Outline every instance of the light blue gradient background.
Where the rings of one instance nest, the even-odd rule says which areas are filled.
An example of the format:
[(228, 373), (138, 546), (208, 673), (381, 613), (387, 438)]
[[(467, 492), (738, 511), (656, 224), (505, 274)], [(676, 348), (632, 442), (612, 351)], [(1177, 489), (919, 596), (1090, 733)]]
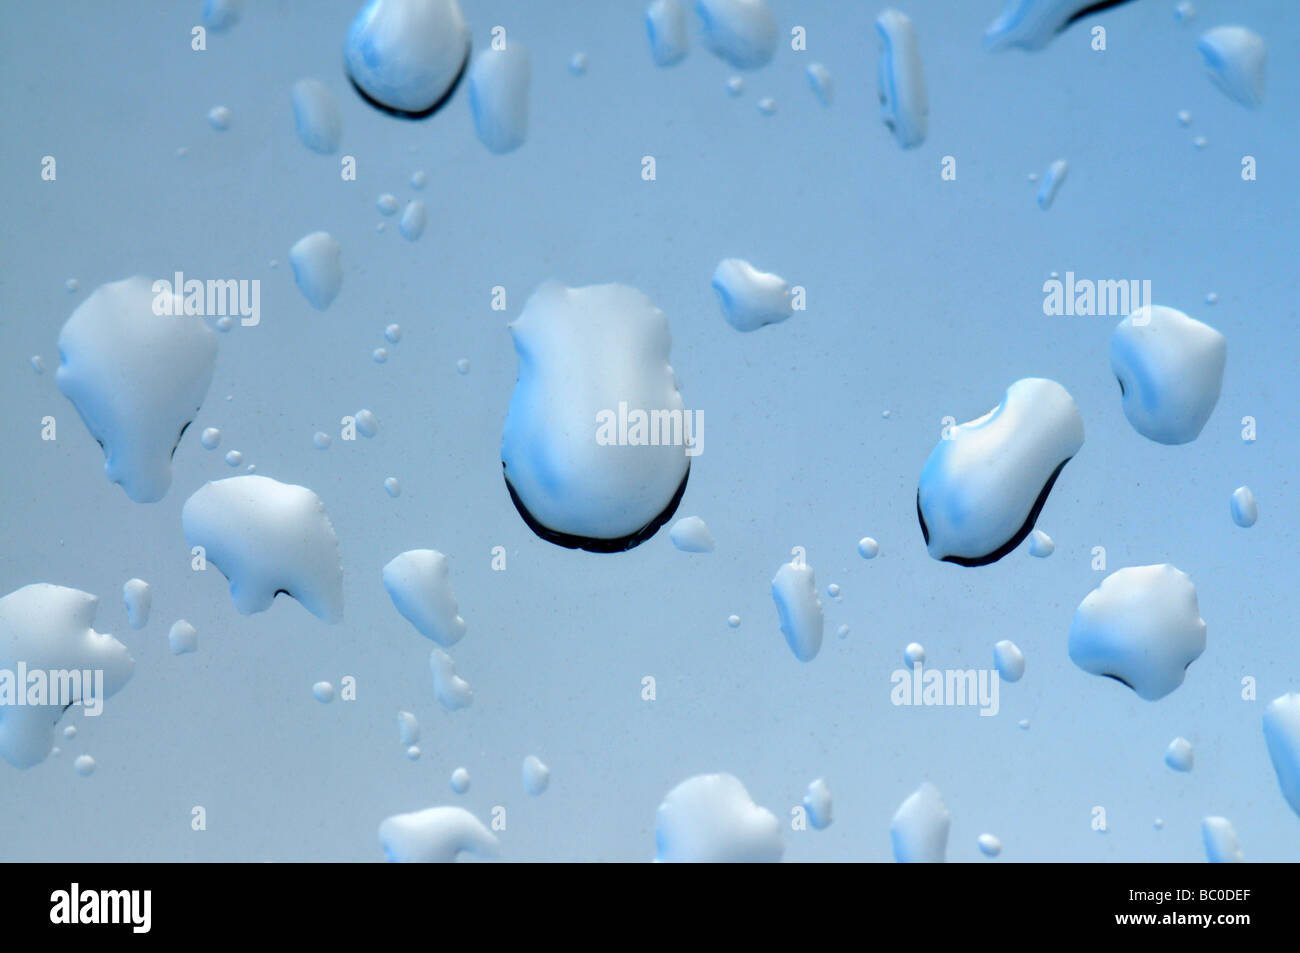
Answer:
[[(130, 646), (137, 673), (97, 721), (69, 712), (81, 734), (27, 773), (0, 763), (0, 858), (22, 860), (381, 860), (376, 828), (386, 815), (442, 804), (508, 808), (505, 859), (649, 860), (657, 804), (676, 783), (697, 772), (730, 771), (784, 823), (787, 860), (890, 859), (889, 818), (924, 778), (937, 783), (953, 816), (948, 858), (975, 861), (980, 832), (1001, 837), (1005, 860), (1203, 860), (1200, 818), (1227, 815), (1250, 861), (1300, 857), (1300, 821), (1282, 800), (1260, 730), (1265, 703), (1300, 686), (1296, 600), (1297, 334), (1295, 238), (1299, 16), (1289, 0), (1196, 0), (1198, 19), (1180, 26), (1171, 0), (1141, 0), (1087, 19), (1039, 54), (984, 52), (980, 37), (1002, 0), (910, 0), (932, 104), (929, 139), (903, 153), (877, 118), (875, 4), (771, 0), (783, 32), (804, 25), (808, 52), (783, 47), (734, 100), (723, 89), (731, 70), (698, 43), (675, 69), (652, 66), (639, 2), (462, 0), (478, 50), (498, 23), (533, 55), (530, 131), (520, 151), (494, 157), (475, 139), (465, 88), (426, 122), (398, 122), (363, 104), (343, 78), (340, 47), (358, 0), (249, 2), (237, 27), (190, 51), (201, 3), (80, 2), (2, 5), (0, 372), (0, 592), (49, 581), (100, 595), (97, 626)], [(642, 288), (669, 317), (686, 407), (705, 413), (705, 443), (678, 514), (703, 516), (719, 544), (709, 557), (676, 552), (665, 531), (629, 554), (600, 557), (543, 544), (518, 519), (500, 476), (499, 439), (516, 369), (507, 323), (547, 277), (575, 285), (616, 281)], [(137, 506), (102, 475), (103, 455), (55, 384), (57, 334), (73, 308), (103, 281), (179, 270), (191, 277), (262, 279), (262, 325), (224, 334), (212, 390), (175, 456), (173, 488), (161, 503)], [(984, 413), (1022, 376), (1053, 377), (1076, 397), (1087, 442), (1059, 480), (1039, 524), (1058, 544), (1047, 561), (1020, 550), (990, 568), (963, 569), (928, 558), (915, 517), (916, 479), (947, 414), (964, 421)], [(327, 627), (287, 597), (252, 618), (236, 614), (219, 571), (192, 574), (179, 509), (201, 482), (230, 476), (229, 448), (266, 475), (311, 487), (323, 498), (342, 544), (345, 620)], [(1068, 269), (1085, 278), (1151, 278), (1156, 300), (1213, 324), (1229, 339), (1223, 397), (1199, 440), (1177, 448), (1146, 442), (1126, 424), (1106, 350), (1115, 318), (1043, 316), (1041, 282)], [(1092, 546), (1105, 545), (1111, 569), (1170, 560), (1196, 582), (1209, 645), (1179, 690), (1155, 704), (1072, 666), (1065, 643), (1075, 605), (1104, 578), (1088, 565)], [(445, 551), (469, 634), (451, 653), (477, 695), (471, 709), (447, 714), (433, 700), (427, 642), (394, 611), (379, 577), (384, 562), (414, 546)], [(1001, 691), (1002, 713), (892, 707), (889, 677), (914, 639), (938, 668), (992, 666), (992, 643), (1009, 637), (1027, 653), (1027, 675)], [(724, 323), (708, 279), (725, 256), (740, 256), (808, 288), (808, 311), (744, 336)], [(796, 544), (841, 599), (826, 601), (826, 645), (812, 664), (797, 663), (779, 631), (769, 581)], [(1205, 28), (1237, 21), (1271, 45), (1266, 102), (1253, 113), (1227, 100), (1205, 77), (1194, 43)], [(320, 78), (338, 97), (357, 182), (296, 140), (288, 92), (302, 77)], [(293, 284), (288, 247), (319, 228), (343, 243), (344, 286), (328, 312), (314, 312)], [(426, 200), (431, 223), (417, 244), (375, 229), (377, 195)], [(833, 790), (835, 823), (823, 833), (789, 831), (790, 809), (820, 775)], [(1025, 176), (1064, 156), (1072, 168), (1052, 210), (1043, 213)], [(119, 592), (132, 575), (153, 585), (150, 626), (129, 630)], [(338, 419), (367, 406), (382, 420), (376, 440), (338, 441)], [(1245, 532), (1230, 522), (1229, 493), (1244, 482), (1259, 498), (1260, 523)], [(407, 762), (396, 734), (399, 708), (421, 719), (423, 758)], [(519, 765), (534, 752), (553, 769), (549, 792), (526, 797)], [(199, 629), (198, 654), (171, 657), (165, 633), (182, 616)], [(356, 676), (358, 701), (317, 704), (311, 683)], [(1164, 766), (1164, 748), (1179, 733), (1196, 746), (1190, 776)], [(834, 75), (834, 105), (817, 102), (803, 71), (818, 60)], [(394, 320), (406, 331), (384, 366), (369, 358)], [(233, 110), (231, 129), (214, 133), (204, 116), (217, 103)], [(468, 796), (453, 795), (447, 778), (461, 764), (473, 775)], [(212, 425), (225, 434), (219, 453), (201, 450), (197, 434)], [(1089, 24), (1108, 27), (1108, 51), (1089, 50)], [(508, 288), (508, 312), (489, 310), (491, 286)], [(38, 440), (44, 414), (57, 416), (58, 442)], [(882, 553), (867, 563), (854, 548), (869, 533)], [(1093, 805), (1106, 807), (1110, 833), (1089, 829)], [(1259, 181), (1240, 180), (1242, 155), (1258, 158)], [(1242, 416), (1258, 418), (1259, 442), (1240, 440)], [(957, 157), (957, 181), (940, 181), (941, 156)], [(58, 158), (57, 182), (39, 179), (44, 154)], [(99, 762), (89, 779), (72, 771), (81, 752)], [(567, 72), (574, 51), (590, 56), (586, 77)], [(1240, 700), (1244, 675), (1258, 679), (1259, 701)], [(190, 830), (192, 806), (207, 808), (208, 831)], [(639, 178), (645, 154), (657, 157), (657, 182)], [(641, 701), (642, 676), (657, 678), (658, 700)], [(337, 435), (330, 451), (312, 449), (316, 429)], [(507, 547), (508, 571), (490, 570), (495, 545)], [(381, 485), (392, 474), (405, 489), (394, 501)], [(770, 118), (754, 107), (767, 94), (779, 104)]]

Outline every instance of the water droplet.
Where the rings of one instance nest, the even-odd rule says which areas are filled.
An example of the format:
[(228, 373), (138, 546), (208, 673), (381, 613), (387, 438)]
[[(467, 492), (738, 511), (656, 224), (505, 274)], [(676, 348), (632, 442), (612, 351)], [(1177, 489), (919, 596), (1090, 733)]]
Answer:
[(1186, 110), (1180, 110), (1177, 114), (1177, 119), (1180, 125), (1187, 126), (1192, 122), (1192, 114)]
[[(183, 433), (195, 417), (208, 391), (216, 361), (217, 338), (201, 317), (185, 314), (179, 296), (156, 296), (148, 279), (136, 277), (100, 286), (78, 306), (61, 331), (58, 343), (61, 361), (57, 376), (58, 389), (74, 404), (91, 434), (105, 450), (105, 474), (135, 502), (156, 502), (164, 496), (171, 483), (171, 462)], [(155, 302), (161, 298), (168, 306), (163, 314), (156, 313)]]
[(470, 773), (463, 767), (458, 767), (452, 772), (451, 779), (451, 786), (453, 791), (458, 794), (464, 794), (469, 790), (471, 782)]
[(738, 76), (731, 76), (726, 83), (726, 91), (733, 97), (738, 97), (744, 92), (744, 82), (742, 77)]
[(417, 170), (411, 174), (410, 183), (411, 187), (416, 190), (422, 190), (425, 186), (427, 182), (427, 174), (422, 170)]
[(1036, 558), (1047, 558), (1053, 554), (1055, 547), (1054, 541), (1045, 533), (1040, 530), (1035, 529), (1030, 535), (1029, 553)]
[(913, 667), (918, 664), (924, 664), (926, 659), (926, 652), (923, 646), (915, 641), (905, 646), (904, 655), (905, 662), (909, 667)]
[(1258, 508), (1253, 494), (1247, 486), (1241, 486), (1234, 491), (1231, 497), (1230, 509), (1233, 520), (1239, 527), (1248, 528), (1254, 525), (1258, 517)]
[(524, 142), (528, 123), (528, 102), (530, 79), (530, 60), (527, 52), (521, 44), (512, 40), (503, 50), (486, 49), (475, 57), (468, 76), (470, 104), (478, 139), (493, 153), (502, 154), (516, 149)]
[(316, 449), (323, 450), (328, 449), (332, 443), (332, 439), (330, 435), (321, 431), (317, 431), (313, 436), (313, 444)]
[(727, 624), (732, 628), (738, 628), (741, 623), (741, 617), (732, 613), (727, 620)]
[(1002, 559), (1027, 537), (1063, 467), (1078, 452), (1084, 441), (1083, 421), (1072, 397), (1059, 383), (1036, 377), (1013, 382), (999, 405), (981, 418), (947, 429), (924, 466), (918, 485), (917, 511), (930, 557), (969, 567), (986, 565)]
[(237, 450), (230, 450), (225, 456), (225, 462), (232, 467), (237, 467), (241, 465), (243, 461), (243, 454)]
[(35, 373), (39, 375), (43, 374), (45, 369), (43, 358), (39, 355), (33, 355), (30, 360), (30, 363)]
[(996, 857), (1000, 855), (1002, 851), (1002, 844), (999, 838), (994, 835), (989, 833), (979, 835), (977, 842), (979, 849), (985, 856), (992, 857)]
[(421, 634), (445, 647), (451, 647), (465, 635), (466, 623), (457, 613), (457, 602), (450, 585), (447, 556), (434, 550), (420, 549), (405, 552), (391, 560), (382, 570), (383, 583), (395, 607)]
[(764, 0), (696, 0), (696, 11), (702, 24), (704, 44), (716, 55), (737, 69), (757, 69), (767, 64), (772, 58), (778, 46), (779, 34), (775, 18)]
[(340, 244), (326, 232), (320, 231), (304, 236), (290, 249), (290, 260), (296, 283), (309, 303), (318, 310), (323, 311), (327, 309), (340, 291), (343, 278)]
[(434, 677), (434, 693), (440, 704), (448, 711), (456, 711), (469, 706), (473, 699), (472, 689), (464, 679), (457, 675), (454, 662), (450, 656), (440, 648), (435, 647), (432, 651), (430, 659), (430, 667)]
[(400, 482), (394, 477), (389, 476), (385, 479), (383, 484), (386, 491), (390, 497), (395, 498), (400, 497), (402, 490)]
[(822, 104), (828, 106), (832, 103), (833, 89), (832, 79), (829, 71), (820, 61), (809, 65), (806, 71), (812, 90)]
[(182, 512), (182, 527), (189, 546), (203, 545), (208, 559), (230, 582), (230, 593), (236, 609), (246, 615), (267, 610), (282, 591), (320, 619), (332, 623), (341, 620), (343, 609), (342, 570), (338, 540), (321, 499), (312, 490), (258, 475), (242, 475), (205, 484), (185, 502)]
[(375, 437), (379, 430), (379, 422), (377, 417), (369, 409), (361, 409), (354, 415), (354, 419), (357, 431), (365, 437), (369, 439)]
[(226, 106), (215, 106), (207, 113), (207, 119), (209, 124), (214, 130), (221, 131), (227, 130), (230, 125), (232, 117), (231, 111)]
[(182, 619), (177, 621), (171, 626), (168, 637), (170, 653), (174, 655), (188, 654), (197, 651), (197, 632), (194, 626), (186, 620)]
[(1194, 440), (1207, 422), (1219, 398), (1226, 361), (1226, 340), (1217, 330), (1173, 308), (1145, 305), (1119, 323), (1111, 337), (1110, 358), (1112, 370), (1120, 383), (1124, 415), (1139, 434), (1158, 443), (1176, 445)]
[(793, 314), (792, 292), (788, 283), (776, 274), (759, 271), (747, 261), (735, 258), (721, 260), (715, 270), (712, 280), (712, 286), (717, 294), (725, 318), (732, 327), (743, 332), (750, 332), (767, 325), (783, 322)]
[(803, 804), (810, 825), (816, 830), (822, 830), (826, 828), (832, 823), (833, 805), (831, 792), (824, 778), (818, 778), (809, 784), (803, 800)]
[(412, 813), (395, 815), (386, 818), (379, 827), (379, 838), (387, 859), (392, 862), (415, 863), (453, 863), (461, 852), (467, 852), (482, 857), (494, 857), (500, 853), (499, 840), (476, 818), (461, 807), (435, 807)]
[(424, 201), (414, 200), (407, 204), (400, 219), (399, 230), (403, 237), (412, 242), (417, 241), (422, 235), (425, 229), (427, 221), (427, 211)]
[(386, 363), (388, 359), (388, 351), (384, 348), (380, 347), (373, 350), (372, 355), (372, 359), (375, 363), (380, 364)]
[(418, 721), (413, 713), (405, 711), (400, 711), (397, 716), (400, 743), (404, 746), (408, 747), (417, 743), (420, 737), (420, 727)]
[(1206, 650), (1206, 625), (1199, 615), (1195, 587), (1189, 577), (1170, 564), (1124, 568), (1110, 575), (1080, 603), (1070, 629), (1068, 647), (1071, 660), (1085, 672), (1114, 679), (1150, 702), (1168, 695), (1184, 682), (1186, 669)]
[(312, 695), (320, 702), (326, 704), (332, 702), (335, 696), (335, 691), (333, 686), (330, 682), (324, 681), (316, 682), (312, 687)]
[(471, 368), (471, 364), (469, 360), (465, 358), (459, 358), (456, 363), (456, 367), (457, 373), (464, 375), (468, 374)]
[(875, 20), (880, 42), (878, 77), (882, 121), (892, 132), (899, 145), (905, 149), (914, 148), (924, 141), (928, 132), (928, 97), (915, 29), (910, 19), (896, 10), (887, 9)]
[(354, 86), (367, 102), (383, 111), (405, 118), (424, 118), (448, 100), (464, 70), (470, 47), (470, 32), (457, 0), (369, 0), (356, 16), (347, 33), (344, 50), (346, 69)]
[(151, 588), (147, 582), (138, 578), (132, 578), (125, 583), (123, 589), (123, 598), (128, 617), (129, 626), (137, 630), (144, 628), (147, 624), (151, 610), (152, 598)]
[(379, 196), (375, 204), (382, 215), (389, 216), (395, 214), (399, 206), (397, 198), (390, 193), (384, 193)]
[(1205, 817), (1202, 822), (1202, 835), (1208, 861), (1212, 863), (1241, 863), (1244, 859), (1236, 831), (1230, 821), (1222, 817)]
[(342, 135), (342, 120), (338, 105), (329, 89), (314, 79), (299, 80), (292, 88), (291, 96), (296, 132), (301, 142), (309, 149), (321, 154), (333, 154), (337, 149)]
[(689, 46), (685, 8), (681, 0), (653, 0), (646, 9), (645, 20), (653, 61), (659, 67), (671, 66), (679, 62), (686, 56)]
[(83, 777), (87, 777), (94, 773), (97, 765), (95, 759), (88, 755), (83, 754), (77, 757), (74, 762), (74, 767), (77, 774)]
[(876, 540), (870, 537), (864, 537), (857, 543), (857, 549), (861, 557), (865, 559), (873, 559), (879, 554), (879, 546)]
[(670, 538), (674, 546), (679, 550), (691, 553), (712, 553), (715, 548), (715, 542), (705, 522), (696, 515), (679, 519), (670, 529)]
[[(670, 339), (666, 317), (641, 291), (615, 284), (572, 289), (550, 280), (533, 292), (519, 318), (509, 326), (521, 361), (503, 432), (502, 455), (506, 484), (518, 512), (535, 534), (557, 545), (597, 552), (622, 552), (647, 540), (673, 515), (683, 493), (691, 459), (700, 449), (694, 413), (686, 411), (668, 364)], [(562, 474), (557, 474), (550, 460), (566, 459)], [(652, 411), (658, 421), (650, 434)]]
[(1166, 751), (1164, 760), (1168, 767), (1178, 772), (1191, 772), (1193, 765), (1193, 747), (1188, 740), (1180, 736), (1171, 741)]
[(734, 862), (780, 862), (784, 851), (780, 823), (774, 814), (756, 804), (741, 782), (730, 774), (696, 775), (680, 783), (667, 794), (657, 811), (655, 826), (656, 861), (662, 862), (729, 863)]
[(569, 71), (572, 75), (577, 76), (585, 75), (588, 67), (588, 55), (582, 52), (577, 52), (572, 55), (569, 62)]
[(1037, 194), (1037, 203), (1041, 209), (1046, 210), (1051, 207), (1060, 188), (1068, 174), (1069, 166), (1065, 159), (1057, 159), (1050, 165)]
[(202, 11), (202, 19), (205, 27), (214, 32), (223, 32), (231, 28), (238, 22), (241, 12), (242, 0), (204, 0)]
[(931, 782), (925, 782), (903, 802), (891, 821), (890, 832), (895, 858), (899, 863), (925, 862), (934, 863), (944, 862), (951, 820), (950, 815), (937, 788)]
[(524, 789), (530, 796), (539, 796), (548, 789), (550, 778), (550, 770), (537, 756), (529, 754), (523, 761), (522, 776)]
[(400, 325), (394, 323), (387, 326), (384, 332), (385, 338), (391, 343), (396, 344), (401, 340), (402, 332)]
[(769, 97), (765, 97), (758, 100), (756, 107), (761, 114), (768, 116), (772, 115), (776, 112), (777, 106), (775, 99)]
[(813, 569), (807, 565), (797, 565), (792, 562), (781, 566), (772, 582), (772, 593), (780, 619), (780, 627), (791, 650), (801, 662), (810, 662), (818, 653), (822, 643), (824, 624), (823, 606), (817, 596)]
[(1025, 658), (1023, 652), (1011, 640), (1001, 640), (994, 645), (994, 658), (995, 666), (1002, 680), (1013, 683), (1019, 681), (1025, 672)]
[(1253, 108), (1263, 101), (1267, 48), (1263, 39), (1248, 28), (1234, 25), (1212, 28), (1200, 37), (1197, 46), (1212, 82), (1231, 99), (1242, 105)]
[(1300, 816), (1300, 694), (1292, 692), (1278, 697), (1267, 706), (1263, 719), (1263, 730), (1268, 751), (1284, 798), (1295, 813)]

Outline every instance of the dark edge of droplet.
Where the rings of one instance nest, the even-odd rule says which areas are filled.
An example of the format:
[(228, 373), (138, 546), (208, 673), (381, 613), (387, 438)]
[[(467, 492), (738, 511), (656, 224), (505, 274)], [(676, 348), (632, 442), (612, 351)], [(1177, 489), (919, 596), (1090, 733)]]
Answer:
[(1122, 684), (1131, 690), (1136, 691), (1133, 685), (1126, 680), (1117, 675), (1110, 673), (1101, 673), (1104, 677), (1112, 679)]
[(467, 71), (472, 52), (472, 43), (466, 53), (456, 77), (443, 95), (428, 108), (418, 111), (408, 111), (389, 106), (376, 100), (362, 89), (353, 78), (345, 62), (344, 67), (345, 75), (352, 87), (364, 101), (379, 111), (393, 117), (406, 120), (417, 121), (427, 118), (440, 110), (453, 96), (459, 87)]
[(523, 503), (507, 476), (503, 475), (511, 500), (522, 519), (539, 538), (556, 545), (570, 549), (578, 549), (594, 553), (615, 553), (629, 551), (654, 536), (657, 532), (675, 513), (683, 497), (690, 473), (690, 463), (674, 495), (663, 511), (634, 533), (626, 536), (610, 539), (588, 537), (560, 532), (545, 526), (536, 520)]
[(193, 422), (193, 420), (189, 420), (182, 425), (175, 442), (171, 451), (170, 459), (174, 459), (175, 453), (179, 446), (184, 434)]
[(925, 544), (928, 546), (930, 540), (930, 536), (927, 524), (923, 514), (920, 499), (920, 491), (918, 487), (916, 499), (917, 516), (919, 521)]
[(1059, 35), (1080, 19), (1129, 2), (1131, 0), (1100, 0), (1076, 12), (1056, 31)]
[(976, 567), (991, 564), (998, 561), (1018, 547), (1034, 528), (1037, 519), (1059, 475), (1072, 456), (1059, 464), (1044, 485), (1025, 521), (1017, 532), (1007, 542), (991, 553), (976, 557), (944, 556), (942, 560), (966, 567)]
[(1126, 396), (1126, 389), (1122, 378), (1117, 376), (1116, 379), (1119, 385), (1121, 396), (1122, 398)]

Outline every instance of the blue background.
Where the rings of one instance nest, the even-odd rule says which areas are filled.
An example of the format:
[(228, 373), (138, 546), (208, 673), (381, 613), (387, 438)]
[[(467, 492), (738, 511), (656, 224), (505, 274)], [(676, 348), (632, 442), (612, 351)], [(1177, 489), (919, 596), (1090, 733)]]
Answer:
[[(948, 858), (977, 860), (976, 835), (997, 833), (1010, 860), (1201, 860), (1200, 818), (1227, 815), (1249, 860), (1297, 858), (1300, 822), (1281, 798), (1260, 731), (1264, 704), (1300, 684), (1295, 602), (1297, 287), (1295, 254), (1299, 17), (1287, 0), (1199, 0), (1193, 24), (1176, 23), (1173, 0), (1140, 0), (1086, 19), (1038, 54), (980, 49), (1001, 0), (910, 0), (932, 105), (929, 140), (904, 153), (877, 118), (875, 4), (771, 0), (785, 41), (736, 99), (723, 88), (733, 71), (699, 44), (673, 69), (652, 66), (639, 2), (463, 0), (477, 50), (498, 23), (533, 56), (529, 137), (517, 152), (494, 157), (475, 139), (465, 87), (435, 116), (415, 124), (380, 115), (349, 89), (340, 50), (357, 1), (248, 2), (237, 26), (191, 51), (200, 3), (3, 3), (0, 282), (1, 593), (45, 581), (99, 594), (97, 626), (130, 646), (137, 673), (99, 720), (68, 712), (80, 735), (26, 773), (0, 763), (0, 855), (6, 859), (378, 860), (382, 818), (438, 804), (507, 808), (506, 859), (650, 859), (656, 806), (673, 785), (697, 772), (730, 771), (784, 823), (787, 860), (890, 859), (889, 818), (924, 778), (937, 783), (953, 816)], [(561, 550), (534, 538), (514, 511), (501, 478), (499, 441), (516, 369), (507, 323), (548, 277), (574, 285), (618, 281), (644, 290), (669, 317), (685, 406), (704, 412), (705, 442), (678, 515), (701, 515), (719, 543), (712, 556), (676, 552), (666, 533), (618, 557)], [(173, 488), (161, 503), (137, 506), (102, 475), (103, 455), (55, 384), (57, 333), (73, 308), (103, 281), (185, 274), (262, 280), (262, 324), (224, 334), (211, 392), (175, 456)], [(1050, 376), (1072, 392), (1086, 421), (1086, 444), (1058, 481), (1039, 523), (1058, 545), (1050, 560), (1017, 551), (990, 568), (964, 569), (928, 558), (915, 517), (915, 481), (947, 415), (966, 421), (991, 409), (1014, 379)], [(327, 627), (289, 598), (250, 618), (236, 614), (220, 572), (191, 573), (179, 508), (202, 481), (230, 476), (229, 448), (267, 475), (319, 493), (342, 542), (346, 605), (343, 623)], [(1044, 317), (1042, 282), (1069, 269), (1084, 278), (1151, 279), (1156, 300), (1214, 325), (1229, 339), (1223, 396), (1199, 440), (1183, 447), (1156, 446), (1128, 427), (1106, 356), (1114, 317)], [(1065, 641), (1076, 604), (1104, 578), (1089, 565), (1099, 544), (1115, 568), (1171, 561), (1194, 579), (1209, 645), (1175, 693), (1154, 704), (1072, 665)], [(384, 562), (416, 546), (447, 552), (468, 635), (451, 653), (477, 695), (471, 709), (447, 714), (433, 700), (427, 643), (396, 613), (379, 579)], [(997, 718), (966, 708), (893, 708), (889, 678), (912, 640), (941, 668), (989, 667), (1003, 637), (1026, 651), (1027, 675), (1003, 689)], [(744, 336), (724, 322), (708, 279), (732, 255), (807, 287), (808, 311)], [(1260, 32), (1272, 49), (1264, 105), (1249, 112), (1210, 85), (1194, 45), (1205, 28), (1235, 21)], [(805, 546), (826, 606), (826, 646), (811, 664), (796, 662), (779, 631), (768, 584), (794, 545)], [(356, 182), (296, 140), (288, 92), (306, 76), (322, 80), (339, 100)], [(314, 312), (293, 284), (288, 247), (321, 228), (343, 244), (344, 288), (327, 313)], [(377, 195), (426, 200), (430, 226), (416, 244), (375, 228)], [(835, 822), (826, 832), (790, 831), (790, 809), (819, 775), (833, 790)], [(143, 632), (127, 628), (120, 586), (133, 575), (153, 584), (153, 619)], [(1070, 176), (1046, 213), (1026, 175), (1066, 157)], [(338, 441), (338, 419), (368, 406), (382, 421), (376, 440)], [(1250, 531), (1231, 524), (1228, 496), (1241, 483), (1254, 489), (1262, 516)], [(538, 799), (523, 793), (519, 763), (532, 752), (552, 767), (552, 787)], [(398, 709), (420, 717), (423, 758), (409, 763), (397, 739)], [(199, 653), (173, 658), (165, 633), (182, 616), (199, 629)], [(358, 701), (318, 704), (311, 683), (356, 676)], [(1165, 767), (1163, 749), (1180, 733), (1196, 746), (1189, 776)], [(815, 60), (833, 73), (834, 104), (821, 106), (803, 72)], [(390, 321), (406, 332), (384, 366), (370, 360)], [(224, 134), (204, 120), (218, 103), (234, 113)], [(474, 781), (462, 798), (447, 779), (462, 764)], [(856, 555), (861, 535), (881, 541), (876, 561)], [(1107, 26), (1107, 51), (1089, 49), (1091, 24)], [(197, 443), (209, 425), (225, 435), (217, 453)], [(43, 415), (58, 418), (58, 441), (39, 441)], [(1241, 180), (1242, 155), (1258, 158), (1259, 181)], [(489, 309), (493, 285), (507, 287), (507, 312)], [(57, 181), (40, 180), (41, 156), (57, 157)], [(71, 765), (84, 752), (99, 764), (84, 780)], [(1090, 829), (1093, 806), (1106, 808), (1109, 834)], [(807, 28), (807, 52), (789, 49), (792, 26)], [(1258, 419), (1258, 442), (1240, 439), (1244, 415)], [(957, 158), (957, 181), (940, 180), (942, 156)], [(567, 71), (575, 51), (590, 56), (585, 77)], [(1242, 677), (1258, 679), (1258, 701), (1241, 700)], [(491, 571), (491, 548), (506, 547), (508, 570)], [(657, 158), (657, 181), (640, 179), (643, 155)], [(190, 830), (193, 806), (206, 807), (208, 830)], [(337, 437), (325, 453), (311, 447), (318, 428)], [(643, 676), (656, 677), (658, 700), (641, 700)], [(381, 484), (391, 474), (405, 489), (391, 500)]]

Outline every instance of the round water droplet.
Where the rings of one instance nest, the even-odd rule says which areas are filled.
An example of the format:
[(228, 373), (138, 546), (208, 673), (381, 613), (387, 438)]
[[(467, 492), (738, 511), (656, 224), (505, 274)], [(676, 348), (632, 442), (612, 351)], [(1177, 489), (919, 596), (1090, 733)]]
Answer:
[(458, 794), (464, 794), (469, 790), (471, 781), (469, 772), (463, 767), (459, 767), (452, 772), (451, 779), (451, 786), (453, 791)]
[(394, 477), (390, 476), (384, 480), (384, 488), (390, 497), (396, 498), (401, 495), (402, 489), (399, 481)]
[(387, 326), (384, 332), (385, 338), (391, 343), (398, 343), (402, 335), (402, 330), (400, 325), (394, 323)]
[(388, 358), (388, 352), (384, 347), (374, 349), (372, 353), (372, 358), (375, 363), (382, 364), (387, 362)]
[(986, 856), (991, 857), (998, 857), (1002, 851), (1002, 844), (999, 838), (992, 834), (986, 833), (980, 835), (977, 840), (978, 846), (981, 852)]
[(776, 112), (777, 106), (775, 99), (771, 97), (764, 97), (759, 100), (757, 104), (757, 108), (760, 113), (767, 116), (773, 115)]
[(470, 369), (470, 360), (463, 358), (457, 360), (456, 365), (456, 369), (459, 374), (464, 375), (468, 373)]
[(330, 435), (321, 431), (317, 431), (313, 436), (313, 444), (317, 449), (322, 450), (328, 449), (332, 443), (332, 439)]
[(330, 703), (335, 698), (335, 691), (333, 686), (330, 682), (324, 681), (316, 682), (312, 687), (312, 694), (318, 701), (324, 704)]
[(1258, 517), (1258, 507), (1252, 492), (1247, 486), (1241, 486), (1234, 491), (1231, 497), (1230, 509), (1233, 520), (1237, 525), (1243, 528), (1248, 528), (1254, 525)]
[(93, 774), (96, 768), (96, 763), (93, 757), (86, 755), (81, 755), (75, 759), (74, 767), (78, 775), (85, 777)]
[(376, 203), (378, 209), (383, 215), (388, 216), (395, 214), (398, 209), (399, 205), (397, 198), (390, 193), (384, 193), (379, 196)]
[(228, 333), (233, 328), (233, 320), (231, 316), (227, 315), (220, 316), (215, 323), (218, 330), (224, 333)]
[(726, 83), (726, 89), (729, 94), (734, 97), (740, 96), (744, 90), (744, 82), (742, 77), (738, 76), (731, 76)]
[(416, 190), (420, 190), (424, 188), (427, 182), (427, 174), (422, 170), (417, 170), (412, 175), (410, 181), (411, 187)]
[(572, 75), (577, 76), (581, 76), (586, 73), (588, 65), (588, 58), (586, 54), (581, 52), (576, 52), (571, 58), (569, 62), (569, 70)]
[(914, 642), (909, 644), (905, 647), (904, 656), (904, 660), (908, 666), (913, 666), (917, 664), (924, 664), (926, 657), (926, 653), (924, 647), (919, 643)]
[(372, 438), (377, 435), (379, 427), (379, 422), (376, 416), (369, 409), (361, 409), (354, 416), (357, 432), (368, 438)]
[(77, 293), (80, 289), (80, 284), (78, 280), (74, 278), (70, 278), (65, 283), (65, 290), (69, 293)]
[(411, 745), (406, 750), (406, 755), (409, 760), (414, 761), (419, 759), (421, 755), (421, 749), (415, 745)]
[(830, 598), (838, 598), (840, 595), (840, 588), (838, 584), (832, 583), (827, 586), (827, 593)]
[(727, 624), (732, 628), (738, 628), (742, 622), (738, 615), (733, 614), (728, 617)]
[(1177, 120), (1181, 126), (1189, 126), (1192, 120), (1192, 114), (1187, 110), (1180, 110), (1177, 114)]
[(225, 459), (226, 463), (232, 467), (237, 467), (241, 465), (243, 461), (243, 455), (240, 451), (232, 450), (226, 454)]
[(841, 624), (837, 630), (837, 636), (841, 639), (846, 638), (850, 631), (850, 627), (846, 624)]
[(70, 740), (75, 738), (79, 731), (75, 725), (69, 725), (64, 728), (63, 733), (64, 738)]
[(229, 128), (232, 116), (231, 112), (226, 106), (216, 106), (211, 109), (207, 115), (207, 120), (209, 124), (214, 130), (223, 131)]
[(879, 546), (876, 540), (870, 537), (864, 537), (858, 541), (857, 549), (860, 555), (865, 559), (873, 559), (879, 554)]
[(31, 365), (35, 373), (39, 375), (44, 373), (45, 366), (43, 359), (40, 355), (33, 355), (30, 360)]

